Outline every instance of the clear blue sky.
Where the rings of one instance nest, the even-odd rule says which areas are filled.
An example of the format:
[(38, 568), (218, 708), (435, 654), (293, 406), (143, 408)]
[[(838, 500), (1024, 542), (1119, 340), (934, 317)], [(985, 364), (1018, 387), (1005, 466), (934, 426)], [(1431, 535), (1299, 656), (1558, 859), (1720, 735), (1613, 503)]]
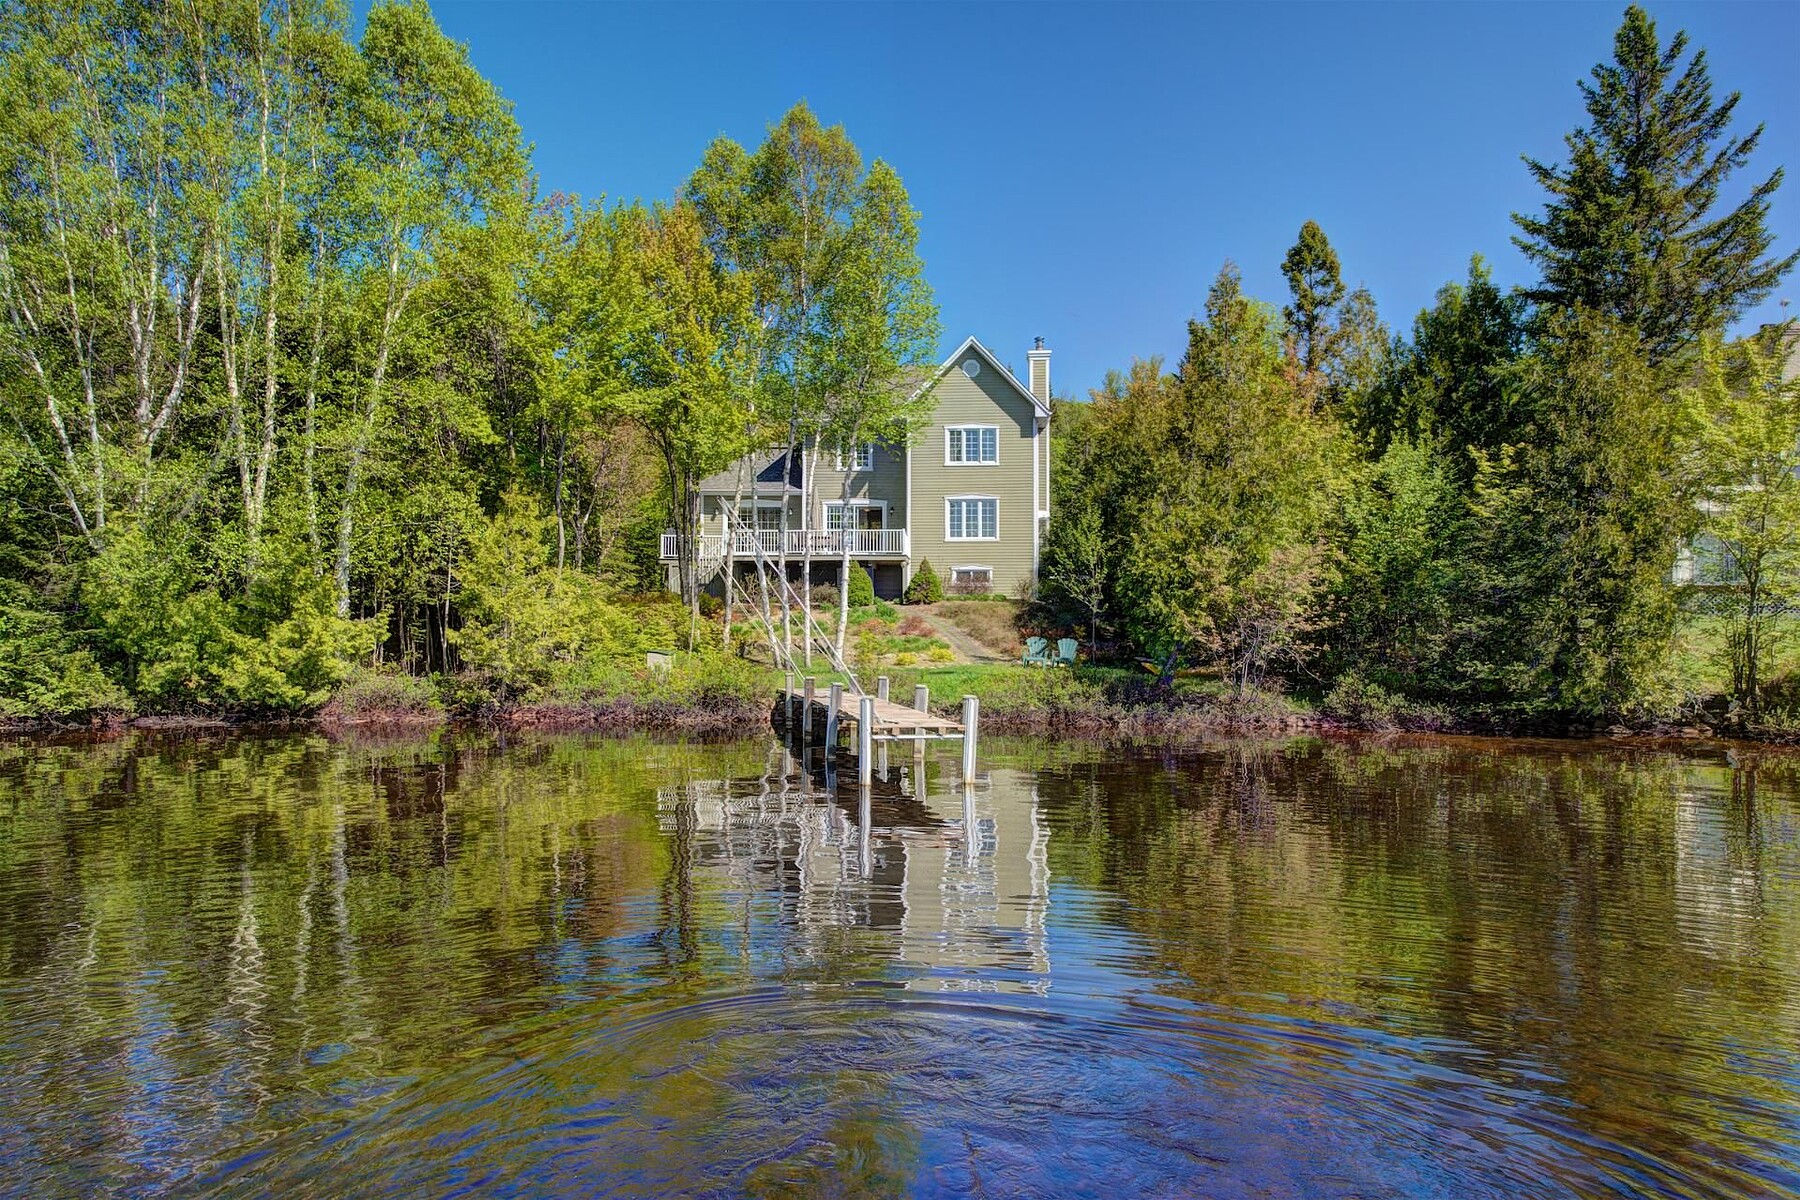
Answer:
[[(1018, 367), (1034, 334), (1047, 338), (1057, 391), (1081, 395), (1135, 356), (1180, 356), (1186, 325), (1224, 259), (1236, 260), (1252, 293), (1278, 303), (1286, 297), (1278, 263), (1305, 218), (1318, 220), (1339, 252), (1347, 282), (1368, 284), (1389, 324), (1404, 329), (1444, 280), (1462, 277), (1471, 252), (1488, 256), (1502, 285), (1526, 281), (1529, 269), (1510, 243), (1509, 213), (1541, 204), (1519, 155), (1561, 158), (1563, 134), (1584, 118), (1575, 82), (1606, 56), (1625, 4), (1317, 4), (749, 4), (477, 3), (436, 0), (435, 15), (515, 105), (545, 190), (648, 199), (673, 195), (712, 138), (724, 134), (752, 147), (791, 104), (805, 98), (826, 123), (842, 123), (866, 158), (884, 157), (900, 172), (922, 217), (922, 250), (941, 305), (948, 346), (972, 333)], [(1716, 94), (1741, 91), (1740, 126), (1767, 125), (1755, 172), (1791, 168), (1772, 215), (1779, 248), (1800, 245), (1800, 3), (1650, 4), (1664, 41), (1681, 27), (1709, 54)], [(1800, 302), (1800, 277), (1783, 289)]]

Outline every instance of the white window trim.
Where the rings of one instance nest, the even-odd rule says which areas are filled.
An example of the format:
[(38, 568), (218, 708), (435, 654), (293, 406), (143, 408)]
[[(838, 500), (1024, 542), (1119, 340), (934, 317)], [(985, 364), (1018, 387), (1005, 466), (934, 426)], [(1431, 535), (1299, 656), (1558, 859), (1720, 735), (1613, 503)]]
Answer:
[[(847, 502), (850, 508), (879, 508), (882, 513), (882, 526), (884, 530), (892, 528), (890, 521), (890, 506), (887, 500), (852, 499)], [(822, 524), (821, 528), (830, 531), (829, 518), (831, 510), (841, 507), (846, 503), (841, 500), (828, 500), (823, 503)]]
[(956, 573), (960, 571), (987, 571), (990, 588), (993, 584), (994, 570), (992, 566), (981, 564), (958, 564), (950, 567), (950, 576), (947, 583), (954, 584)]
[[(950, 495), (945, 497), (945, 540), (952, 543), (979, 542), (995, 543), (1000, 541), (1000, 527), (998, 497), (993, 495)], [(951, 532), (950, 512), (952, 503), (958, 501), (992, 501), (995, 509), (995, 535), (991, 537), (953, 536)]]
[[(959, 467), (971, 466), (976, 467), (998, 465), (1000, 440), (998, 436), (999, 426), (991, 424), (957, 424), (945, 426), (944, 458), (946, 466)], [(970, 430), (983, 431), (993, 430), (995, 437), (995, 457), (991, 460), (968, 459), (958, 460), (951, 458), (951, 430), (965, 431), (964, 444), (966, 449), (967, 441), (966, 432)]]
[[(858, 473), (868, 472), (874, 470), (874, 442), (860, 444), (849, 456), (840, 451), (834, 454), (835, 469), (841, 472)], [(867, 459), (867, 465), (857, 465), (856, 460), (859, 456)]]

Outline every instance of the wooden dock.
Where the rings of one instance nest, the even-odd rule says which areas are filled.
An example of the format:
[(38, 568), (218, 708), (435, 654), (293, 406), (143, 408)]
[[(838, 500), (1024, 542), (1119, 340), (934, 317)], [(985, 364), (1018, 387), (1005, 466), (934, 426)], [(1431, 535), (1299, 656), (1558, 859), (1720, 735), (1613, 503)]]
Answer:
[(962, 742), (964, 781), (973, 780), (979, 705), (977, 696), (963, 696), (962, 720), (937, 715), (930, 710), (928, 689), (923, 685), (916, 687), (911, 707), (889, 699), (888, 678), (879, 677), (875, 694), (847, 692), (842, 684), (834, 684), (821, 693), (814, 677), (806, 677), (798, 688), (790, 674), (780, 705), (787, 731), (799, 733), (803, 747), (821, 733), (827, 754), (836, 751), (846, 724), (855, 729), (854, 745), (860, 780), (866, 784), (871, 778), (876, 746), (898, 741), (912, 742), (921, 753), (926, 742), (938, 739)]

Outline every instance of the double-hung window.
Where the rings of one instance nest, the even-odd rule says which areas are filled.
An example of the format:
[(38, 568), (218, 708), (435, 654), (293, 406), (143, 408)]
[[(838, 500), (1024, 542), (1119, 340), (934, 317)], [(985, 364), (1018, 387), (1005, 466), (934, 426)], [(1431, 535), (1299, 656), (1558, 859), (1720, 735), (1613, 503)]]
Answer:
[(971, 426), (951, 426), (946, 429), (946, 462), (950, 465), (971, 465), (994, 464), (998, 462), (998, 428), (994, 426)]
[(836, 457), (837, 470), (862, 473), (873, 469), (873, 444), (865, 444), (851, 448), (848, 452), (840, 451)]
[(952, 497), (947, 500), (947, 539), (952, 541), (971, 540), (997, 540), (997, 499), (990, 497)]

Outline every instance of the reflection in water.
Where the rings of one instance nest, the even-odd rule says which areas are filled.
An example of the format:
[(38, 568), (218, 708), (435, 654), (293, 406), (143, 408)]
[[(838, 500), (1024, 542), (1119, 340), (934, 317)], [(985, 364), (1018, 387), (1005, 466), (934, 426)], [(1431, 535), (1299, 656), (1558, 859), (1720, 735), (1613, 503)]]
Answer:
[(312, 736), (0, 746), (0, 1189), (33, 1195), (143, 1194), (1094, 1195), (1758, 1195), (1800, 1193), (1800, 770), (1615, 749), (1480, 741), (1234, 743), (1186, 752), (988, 744), (987, 773), (965, 792), (953, 764), (899, 755), (866, 796), (765, 741), (704, 747), (625, 739), (468, 737), (341, 745)]

